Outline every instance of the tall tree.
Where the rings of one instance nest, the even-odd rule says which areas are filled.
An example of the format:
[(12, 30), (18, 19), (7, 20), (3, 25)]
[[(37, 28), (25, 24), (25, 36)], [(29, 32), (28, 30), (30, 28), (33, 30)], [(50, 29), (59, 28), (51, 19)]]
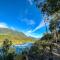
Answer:
[(42, 12), (48, 15), (52, 15), (54, 13), (59, 11), (60, 9), (60, 0), (41, 0), (43, 1), (39, 0), (34, 0), (35, 3), (38, 8), (41, 9)]
[(3, 43), (3, 52), (4, 54), (8, 54), (8, 51), (9, 49), (12, 44), (12, 42), (7, 39), (5, 39)]
[(51, 40), (53, 37), (51, 33), (46, 33), (48, 34), (44, 34), (44, 36), (40, 39), (43, 40)]
[[(14, 60), (15, 52), (12, 52), (13, 51), (9, 52), (10, 48), (12, 44), (12, 42), (10, 40), (6, 39), (4, 41), (3, 43), (2, 51), (3, 51), (3, 60)], [(12, 52), (12, 53), (11, 52)]]
[(54, 41), (55, 39), (57, 43), (58, 35), (58, 31), (60, 30), (59, 23), (60, 25), (59, 20), (60, 22), (59, 18), (60, 20), (60, 15), (59, 17), (57, 13), (55, 17), (51, 19), (49, 26), (49, 30), (53, 33), (54, 39)]
[(54, 30), (56, 29), (57, 21), (58, 20), (51, 20), (49, 25), (49, 29), (52, 33), (53, 31)]

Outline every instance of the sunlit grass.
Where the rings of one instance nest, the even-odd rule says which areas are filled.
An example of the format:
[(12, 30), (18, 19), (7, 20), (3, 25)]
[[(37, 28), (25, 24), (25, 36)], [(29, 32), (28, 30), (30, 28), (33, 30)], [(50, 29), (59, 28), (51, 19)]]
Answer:
[(8, 40), (12, 41), (12, 45), (21, 44), (27, 43), (30, 42), (34, 43), (36, 40), (34, 40), (31, 38), (23, 38), (18, 36), (8, 35), (0, 35), (0, 47), (3, 43), (4, 39), (10, 39)]

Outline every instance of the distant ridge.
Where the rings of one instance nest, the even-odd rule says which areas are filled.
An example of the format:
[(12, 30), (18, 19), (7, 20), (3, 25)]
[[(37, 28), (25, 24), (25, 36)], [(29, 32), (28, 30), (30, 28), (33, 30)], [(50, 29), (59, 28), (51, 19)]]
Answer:
[(4, 42), (2, 41), (7, 38), (8, 39), (12, 41), (14, 45), (15, 44), (22, 44), (28, 42), (34, 42), (35, 39), (31, 37), (27, 37), (24, 33), (20, 32), (7, 28), (0, 28), (0, 42)]

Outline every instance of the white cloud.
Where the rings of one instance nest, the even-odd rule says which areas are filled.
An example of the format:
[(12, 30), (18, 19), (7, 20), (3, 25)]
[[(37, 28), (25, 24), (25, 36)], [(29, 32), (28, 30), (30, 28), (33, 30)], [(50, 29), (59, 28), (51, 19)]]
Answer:
[(35, 23), (36, 22), (32, 19), (29, 19), (25, 18), (21, 20), (23, 22), (27, 24), (28, 25), (34, 25)]
[(44, 34), (35, 35), (37, 34), (32, 33), (32, 30), (28, 30), (30, 31), (24, 32), (26, 36), (27, 35), (29, 37), (41, 38), (43, 35)]
[(33, 5), (33, 0), (28, 0), (28, 2), (31, 4), (29, 5)]
[[(40, 24), (31, 32), (33, 32), (38, 31), (36, 30), (40, 29), (45, 26), (45, 23), (43, 19)], [(47, 23), (46, 21), (46, 26), (49, 25), (48, 21)]]
[[(38, 38), (43, 36), (43, 34), (37, 35), (34, 34), (35, 31), (37, 31), (38, 29), (40, 29), (45, 26), (45, 23), (44, 20), (41, 21), (40, 24), (34, 29), (33, 30), (29, 30), (27, 32), (24, 32), (27, 36), (32, 36), (32, 37), (35, 37)], [(25, 19), (24, 21), (30, 24), (31, 21), (31, 25), (35, 24), (35, 22), (33, 20), (31, 20), (30, 21), (28, 19)], [(46, 26), (48, 26), (49, 24), (48, 22), (46, 22)], [(28, 21), (28, 22), (27, 22)]]
[(8, 25), (6, 23), (0, 22), (0, 28), (8, 28)]
[(30, 31), (24, 32), (27, 36), (31, 36), (32, 30), (28, 30)]
[(8, 28), (13, 30), (17, 30), (12, 26), (9, 26), (5, 23), (4, 22), (0, 22), (0, 28)]
[[(49, 21), (47, 21), (47, 19), (45, 23), (44, 21), (45, 18), (43, 18), (43, 19), (40, 23), (35, 29), (31, 30), (29, 30), (26, 32), (24, 33), (28, 36), (30, 36), (38, 38), (43, 36), (43, 34), (38, 35), (34, 35), (34, 32), (44, 27), (45, 27), (45, 25), (46, 22), (46, 27), (47, 26), (49, 25)], [(32, 20), (28, 21), (30, 20), (26, 19), (24, 21), (30, 24), (31, 21), (31, 25), (35, 24), (36, 23)]]
[(44, 20), (42, 21), (41, 22), (33, 31), (34, 32), (39, 29), (43, 27), (44, 26), (45, 26)]

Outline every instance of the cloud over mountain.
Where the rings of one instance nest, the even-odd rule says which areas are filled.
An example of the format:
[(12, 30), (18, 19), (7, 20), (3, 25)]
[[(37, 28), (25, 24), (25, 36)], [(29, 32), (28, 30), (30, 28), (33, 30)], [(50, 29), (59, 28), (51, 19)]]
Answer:
[(0, 22), (0, 28), (8, 28), (13, 30), (17, 30), (12, 26), (9, 26), (9, 25), (3, 22)]
[(8, 28), (8, 25), (6, 23), (0, 22), (0, 28)]

